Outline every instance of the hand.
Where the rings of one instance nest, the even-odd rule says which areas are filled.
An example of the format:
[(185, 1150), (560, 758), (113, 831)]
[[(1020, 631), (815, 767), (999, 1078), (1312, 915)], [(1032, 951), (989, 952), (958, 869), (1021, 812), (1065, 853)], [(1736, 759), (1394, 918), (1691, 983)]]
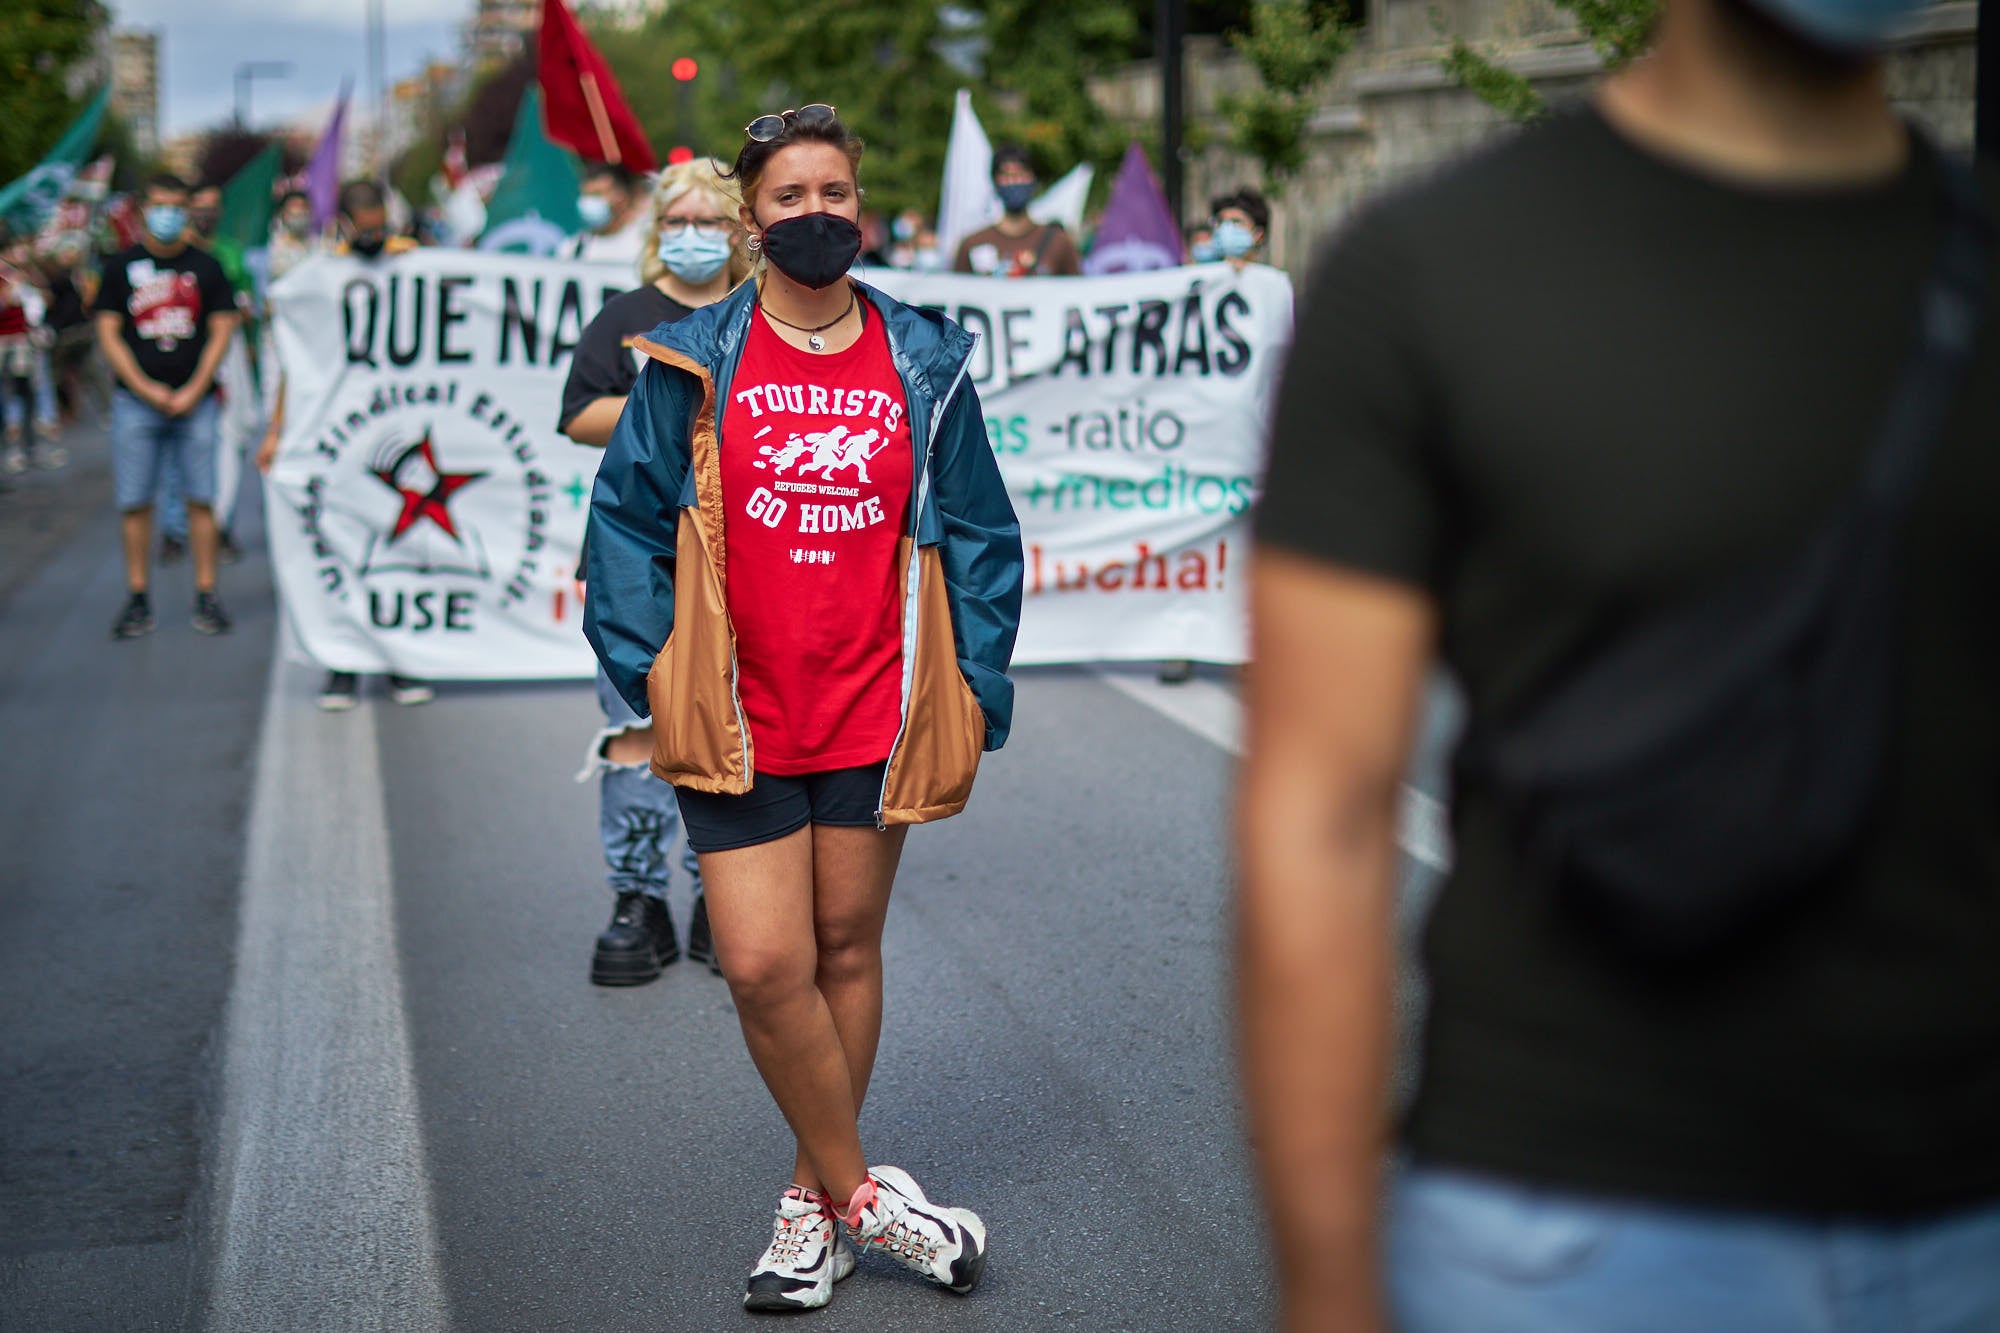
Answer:
[(150, 407), (159, 412), (171, 414), (170, 402), (174, 392), (162, 384), (149, 378), (142, 378), (134, 390), (135, 394)]
[(586, 594), (586, 584), (584, 580), (576, 577), (573, 581), (573, 587), (579, 607), (585, 602)]
[(276, 428), (267, 431), (255, 456), (255, 465), (261, 473), (268, 474), (276, 458), (281, 438), (281, 431)]
[(205, 391), (192, 383), (170, 393), (164, 409), (168, 415), (175, 417), (185, 416), (194, 410), (205, 395)]

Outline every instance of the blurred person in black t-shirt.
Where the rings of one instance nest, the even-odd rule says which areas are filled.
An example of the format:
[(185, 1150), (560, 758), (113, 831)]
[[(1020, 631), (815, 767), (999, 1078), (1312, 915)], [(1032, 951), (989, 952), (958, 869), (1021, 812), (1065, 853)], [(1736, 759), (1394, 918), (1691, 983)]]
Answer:
[[(2000, 649), (1991, 596), (2000, 579), (2000, 285), (1988, 284), (1985, 328), (1929, 457), (1904, 534), (1898, 685), (1878, 800), (1848, 855), (1794, 903), (1714, 954), (1666, 968), (1644, 960), (1555, 891), (1486, 768), (1460, 763), (1453, 810), (1454, 864), (1424, 931), (1428, 1000), (1417, 1086), (1386, 1178), (1399, 788), (1433, 657), (1459, 677), (1474, 738), (1516, 719), (1623, 626), (1658, 616), (1795, 549), (1853, 497), (1917, 332), (1919, 301), (1942, 247), (1945, 163), (1891, 111), (1880, 52), (1906, 4), (1792, 0), (1665, 0), (1655, 49), (1596, 93), (1428, 180), (1362, 207), (1316, 264), (1277, 409), (1260, 511), (1246, 756), (1239, 795), (1238, 993), (1247, 1105), (1283, 1281), (1286, 1329), (1776, 1333), (2000, 1329)], [(2000, 172), (1977, 168), (1977, 195), (2000, 213)]]
[[(663, 170), (647, 206), (641, 234), (640, 286), (609, 301), (587, 327), (574, 353), (562, 397), (558, 428), (581, 445), (606, 446), (640, 371), (632, 340), (720, 299), (748, 275), (751, 265), (738, 218), (740, 196), (715, 160), (700, 158)], [(650, 981), (681, 954), (666, 896), (669, 885), (668, 843), (680, 827), (674, 790), (650, 771), (653, 742), (651, 723), (632, 712), (599, 667), (596, 685), (606, 724), (593, 739), (580, 780), (599, 777), (600, 832), (614, 900), (612, 918), (596, 941), (590, 977), (600, 985), (633, 985)], [(692, 849), (683, 849), (682, 866), (694, 890), (687, 937), (690, 956), (716, 970), (697, 862)]]
[(140, 243), (104, 259), (94, 311), (99, 347), (116, 377), (111, 428), (114, 493), (121, 515), (129, 598), (113, 631), (115, 638), (134, 638), (152, 630), (149, 554), (154, 488), (162, 467), (176, 466), (188, 508), (196, 590), (193, 626), (205, 635), (226, 632), (231, 625), (216, 595), (217, 530), (213, 514), (217, 417), (215, 373), (238, 319), (233, 291), (219, 262), (188, 240), (188, 187), (178, 178), (162, 173), (149, 180), (143, 194), (144, 231)]

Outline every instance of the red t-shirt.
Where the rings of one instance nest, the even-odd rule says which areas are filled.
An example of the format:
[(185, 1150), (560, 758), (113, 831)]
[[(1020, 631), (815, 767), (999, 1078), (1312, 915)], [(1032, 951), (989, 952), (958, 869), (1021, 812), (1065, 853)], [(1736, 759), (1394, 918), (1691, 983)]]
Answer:
[(873, 764), (887, 759), (900, 727), (903, 598), (895, 564), (913, 485), (913, 450), (903, 389), (878, 315), (870, 309), (860, 340), (839, 354), (812, 353), (787, 344), (757, 310), (722, 418), (721, 457), (727, 604), (737, 639), (740, 698), (752, 730), (756, 771), (791, 776)]

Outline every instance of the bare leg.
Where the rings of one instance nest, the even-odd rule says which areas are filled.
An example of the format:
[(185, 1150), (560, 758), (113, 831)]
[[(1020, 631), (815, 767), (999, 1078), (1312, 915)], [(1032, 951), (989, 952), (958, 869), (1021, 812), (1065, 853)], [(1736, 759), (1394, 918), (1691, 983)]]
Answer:
[[(890, 829), (814, 826), (815, 929), (818, 952), (816, 983), (829, 1008), (845, 1054), (857, 1114), (865, 1099), (879, 1042), (883, 1004), (882, 938), (890, 896), (907, 828)], [(801, 1143), (795, 1164), (795, 1182), (813, 1189), (823, 1188)], [(853, 1191), (830, 1191), (838, 1204), (846, 1204)]]
[(152, 514), (150, 505), (123, 512), (121, 525), (128, 589), (135, 593), (147, 591), (149, 582), (149, 549), (152, 526)]
[(777, 841), (727, 852), (700, 854), (712, 932), (752, 1059), (798, 1141), (800, 1157), (811, 1164), (816, 1181), (823, 1181), (844, 1200), (866, 1180), (866, 1169), (856, 1126), (857, 1102), (846, 1055), (829, 1005), (816, 984), (819, 960), (815, 923), (814, 828), (808, 827)]
[(204, 502), (189, 502), (187, 506), (190, 544), (193, 557), (196, 590), (203, 592), (214, 592), (216, 585), (218, 550), (218, 532), (211, 505)]

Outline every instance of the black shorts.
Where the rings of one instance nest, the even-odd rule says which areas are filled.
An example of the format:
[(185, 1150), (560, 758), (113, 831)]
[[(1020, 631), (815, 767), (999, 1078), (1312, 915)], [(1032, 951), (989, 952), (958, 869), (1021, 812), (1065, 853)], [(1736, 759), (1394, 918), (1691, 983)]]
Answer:
[(875, 828), (887, 761), (870, 765), (795, 776), (755, 773), (751, 789), (743, 795), (717, 795), (678, 787), (674, 788), (690, 848), (697, 852), (722, 852), (778, 840), (810, 824)]

